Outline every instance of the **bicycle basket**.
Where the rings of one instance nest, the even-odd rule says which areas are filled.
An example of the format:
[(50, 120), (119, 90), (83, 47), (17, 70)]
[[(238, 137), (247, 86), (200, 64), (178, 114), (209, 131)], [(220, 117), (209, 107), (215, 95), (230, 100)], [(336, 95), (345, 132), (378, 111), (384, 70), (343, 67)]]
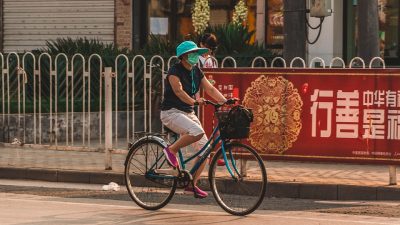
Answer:
[(253, 114), (251, 110), (241, 105), (237, 105), (232, 108), (229, 112), (222, 111), (217, 113), (217, 115), (219, 122), (220, 134), (221, 138), (226, 139), (241, 139), (248, 138), (250, 130), (250, 125), (253, 120)]

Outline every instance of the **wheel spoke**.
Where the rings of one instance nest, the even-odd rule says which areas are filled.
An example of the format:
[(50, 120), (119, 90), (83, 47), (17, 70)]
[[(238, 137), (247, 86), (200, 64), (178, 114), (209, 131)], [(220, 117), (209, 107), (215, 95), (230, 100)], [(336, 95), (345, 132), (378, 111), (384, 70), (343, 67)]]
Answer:
[[(125, 171), (125, 182), (129, 193), (132, 199), (140, 206), (146, 209), (158, 209), (166, 205), (172, 197), (176, 188), (176, 183), (175, 179), (167, 179), (160, 176), (160, 178), (156, 177), (146, 177), (151, 168), (156, 168), (163, 169), (159, 162), (156, 162), (161, 155), (160, 153), (164, 147), (160, 143), (154, 140), (145, 140), (134, 145), (135, 147), (128, 155), (128, 162)], [(168, 168), (166, 164), (163, 168)]]
[[(210, 171), (209, 175), (211, 180), (211, 187), (218, 204), (226, 211), (235, 215), (245, 215), (255, 210), (264, 198), (266, 187), (266, 177), (265, 168), (260, 158), (254, 150), (247, 146), (240, 144), (232, 144), (227, 146), (228, 160), (228, 164), (236, 175), (239, 171), (239, 175), (247, 169), (251, 167), (251, 175), (257, 180), (246, 180), (246, 176), (241, 180), (236, 181), (227, 170), (226, 166), (217, 166), (217, 160), (223, 158), (222, 151), (219, 151), (210, 166)], [(237, 167), (235, 170), (234, 163)], [(247, 163), (247, 167), (243, 167), (246, 165)]]
[[(145, 172), (138, 167), (135, 163), (131, 162), (130, 163), (130, 164), (140, 171), (141, 172), (143, 173), (141, 174), (145, 174)], [(134, 161), (137, 163), (142, 165), (145, 166), (144, 164), (139, 161), (135, 159)]]

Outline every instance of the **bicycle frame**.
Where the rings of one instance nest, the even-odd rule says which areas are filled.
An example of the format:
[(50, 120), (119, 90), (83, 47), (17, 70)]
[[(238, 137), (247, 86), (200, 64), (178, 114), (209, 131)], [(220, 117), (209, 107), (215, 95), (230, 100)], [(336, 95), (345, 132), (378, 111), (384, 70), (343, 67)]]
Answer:
[[(197, 171), (203, 162), (207, 160), (209, 155), (210, 155), (212, 150), (217, 146), (217, 144), (221, 142), (221, 149), (226, 168), (233, 179), (237, 180), (238, 179), (234, 174), (231, 168), (228, 163), (228, 159), (226, 153), (225, 146), (226, 142), (223, 140), (221, 138), (217, 133), (219, 130), (218, 124), (213, 131), (211, 136), (207, 143), (203, 146), (201, 150), (197, 152), (185, 160), (181, 150), (178, 151), (178, 155), (180, 163), (182, 167), (181, 169), (184, 170), (186, 169), (186, 164), (194, 159), (204, 152), (204, 153), (200, 158), (195, 164), (189, 172), (193, 176)], [(240, 176), (240, 175), (233, 157), (232, 153), (230, 151), (230, 159), (234, 168), (235, 172)], [(156, 178), (171, 178), (171, 176), (167, 176), (151, 174), (146, 175)], [(152, 171), (163, 157), (162, 154), (151, 167), (149, 171)], [(162, 166), (166, 161), (165, 159), (160, 166)]]
[[(221, 150), (222, 150), (225, 163), (227, 169), (232, 177), (232, 178), (236, 179), (233, 172), (228, 163), (228, 160), (226, 155), (225, 146), (226, 142), (223, 140), (221, 138), (217, 133), (219, 130), (219, 126), (216, 126), (216, 127), (213, 131), (210, 138), (206, 144), (202, 147), (202, 149), (187, 159), (185, 160), (184, 158), (181, 150), (180, 149), (178, 153), (180, 162), (183, 170), (187, 169), (186, 168), (186, 164), (194, 159), (200, 155), (204, 152), (204, 153), (199, 160), (195, 164), (190, 171), (190, 172), (193, 176), (197, 171), (203, 162), (207, 160), (209, 155), (210, 155), (212, 150), (216, 147), (219, 142), (221, 142)], [(232, 164), (234, 167), (236, 173), (239, 174), (234, 161), (233, 158), (232, 154), (230, 154), (232, 162)]]

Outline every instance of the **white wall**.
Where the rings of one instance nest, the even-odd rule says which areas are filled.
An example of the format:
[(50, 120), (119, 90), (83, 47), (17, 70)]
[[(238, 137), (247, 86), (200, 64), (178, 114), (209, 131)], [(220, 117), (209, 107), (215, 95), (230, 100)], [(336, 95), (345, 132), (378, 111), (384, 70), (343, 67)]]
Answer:
[[(332, 16), (326, 17), (322, 25), (322, 29), (320, 38), (316, 43), (312, 45), (308, 45), (308, 64), (315, 57), (321, 57), (325, 62), (328, 67), (331, 61), (335, 57), (343, 57), (343, 15), (344, 9), (343, 0), (332, 0), (332, 7), (333, 11)], [(318, 29), (316, 30), (309, 29), (309, 37), (310, 41), (314, 40), (318, 33)], [(318, 25), (320, 20), (317, 18), (309, 18), (310, 24), (314, 27)], [(337, 60), (334, 66), (342, 66)]]

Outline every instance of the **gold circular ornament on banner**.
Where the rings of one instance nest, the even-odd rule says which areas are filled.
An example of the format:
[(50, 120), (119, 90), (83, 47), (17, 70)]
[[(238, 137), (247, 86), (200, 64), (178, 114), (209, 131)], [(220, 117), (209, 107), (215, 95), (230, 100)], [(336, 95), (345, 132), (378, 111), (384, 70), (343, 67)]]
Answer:
[(291, 82), (281, 76), (268, 76), (262, 75), (252, 82), (250, 87), (246, 91), (243, 102), (245, 106), (252, 109), (254, 116), (254, 121), (251, 125), (249, 140), (253, 147), (264, 153), (275, 153), (282, 154), (290, 148), (297, 139), (302, 127), (301, 115), (303, 103), (298, 91)]

